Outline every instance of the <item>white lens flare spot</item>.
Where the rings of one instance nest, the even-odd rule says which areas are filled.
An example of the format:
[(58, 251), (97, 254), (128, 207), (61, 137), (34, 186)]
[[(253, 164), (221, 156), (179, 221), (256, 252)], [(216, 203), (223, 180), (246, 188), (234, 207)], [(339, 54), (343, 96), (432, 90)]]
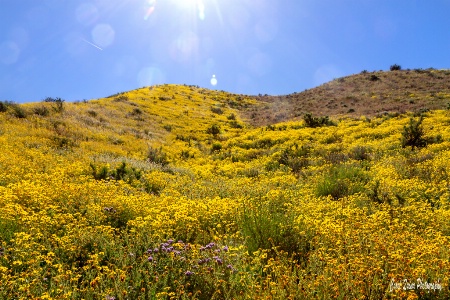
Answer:
[(95, 45), (97, 45), (102, 48), (108, 47), (109, 46), (114, 42), (115, 36), (115, 32), (113, 28), (108, 24), (98, 24), (92, 31), (92, 39)]
[(218, 82), (216, 76), (217, 75), (213, 75), (210, 81), (210, 82), (212, 86), (216, 86)]

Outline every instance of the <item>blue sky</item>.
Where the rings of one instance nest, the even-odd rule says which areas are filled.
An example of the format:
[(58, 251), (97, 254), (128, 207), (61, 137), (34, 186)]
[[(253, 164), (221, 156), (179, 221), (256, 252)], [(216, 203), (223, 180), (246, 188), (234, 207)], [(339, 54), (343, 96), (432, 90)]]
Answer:
[(450, 68), (450, 0), (376, 0), (172, 0), (0, 0), (0, 99), (18, 102), (36, 102), (48, 97), (60, 97), (68, 101), (98, 98), (144, 86), (165, 83), (187, 84), (245, 94), (264, 94), (277, 95), (303, 91), (338, 77), (358, 73), (364, 70), (388, 70), (390, 65), (398, 64), (405, 68)]

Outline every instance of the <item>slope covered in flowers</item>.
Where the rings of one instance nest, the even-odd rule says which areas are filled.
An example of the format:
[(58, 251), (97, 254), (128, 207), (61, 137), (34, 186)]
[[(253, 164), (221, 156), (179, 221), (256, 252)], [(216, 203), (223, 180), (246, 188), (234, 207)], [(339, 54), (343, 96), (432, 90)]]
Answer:
[(450, 185), (448, 172), (450, 163), (450, 112), (441, 110), (425, 112), (422, 125), (427, 146), (413, 149), (402, 144), (402, 132), (417, 116), (406, 114), (371, 118), (342, 118), (310, 128), (304, 120), (254, 128), (238, 117), (241, 110), (256, 104), (252, 98), (188, 86), (162, 85), (123, 93), (108, 98), (76, 103), (45, 102), (20, 105), (6, 103), (0, 117), (0, 299), (385, 299), (449, 299), (450, 267)]

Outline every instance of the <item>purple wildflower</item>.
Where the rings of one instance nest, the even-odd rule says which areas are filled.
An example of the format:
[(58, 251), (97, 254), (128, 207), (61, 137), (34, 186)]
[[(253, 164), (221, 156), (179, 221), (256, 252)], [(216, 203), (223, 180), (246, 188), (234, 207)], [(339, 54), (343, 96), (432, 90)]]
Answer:
[(156, 253), (160, 251), (159, 250), (158, 248), (154, 248), (153, 251), (154, 252)]
[(224, 246), (222, 250), (226, 252), (230, 251), (229, 250), (228, 246)]
[(151, 249), (149, 249), (145, 252), (149, 254), (153, 252), (153, 250)]
[(220, 253), (222, 251), (219, 249), (214, 250), (215, 253)]
[(194, 274), (194, 273), (190, 271), (186, 271), (185, 274), (186, 276), (190, 276)]
[(228, 264), (227, 267), (228, 268), (233, 270), (234, 269), (232, 265), (230, 264)]
[(222, 259), (217, 256), (212, 257), (214, 258), (219, 265), (221, 265), (223, 263)]
[(175, 241), (173, 239), (169, 239), (167, 242), (170, 244), (171, 244)]
[(148, 262), (153, 262), (154, 260), (152, 256), (149, 256), (148, 258)]
[(179, 251), (175, 250), (174, 253), (175, 255), (179, 255), (182, 253)]
[(214, 244), (216, 243), (212, 242), (205, 246), (206, 249), (211, 249), (216, 245)]

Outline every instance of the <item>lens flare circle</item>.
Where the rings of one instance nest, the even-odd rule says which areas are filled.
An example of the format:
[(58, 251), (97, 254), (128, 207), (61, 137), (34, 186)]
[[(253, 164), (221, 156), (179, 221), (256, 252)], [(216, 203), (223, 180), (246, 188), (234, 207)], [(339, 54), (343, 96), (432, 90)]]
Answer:
[(210, 81), (210, 82), (212, 86), (216, 86), (218, 82), (216, 76), (217, 75), (212, 75), (212, 77)]
[(115, 32), (111, 25), (107, 24), (99, 24), (94, 27), (94, 28), (91, 33), (93, 42), (100, 47), (103, 48), (110, 46), (114, 41), (115, 37)]

